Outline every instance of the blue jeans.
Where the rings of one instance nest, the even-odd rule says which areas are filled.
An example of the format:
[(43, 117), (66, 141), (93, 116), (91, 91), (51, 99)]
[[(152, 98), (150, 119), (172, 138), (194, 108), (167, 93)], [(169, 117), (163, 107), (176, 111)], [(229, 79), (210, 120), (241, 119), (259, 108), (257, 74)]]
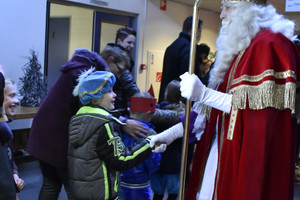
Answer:
[(138, 188), (131, 188), (119, 186), (118, 190), (118, 194), (119, 200), (150, 200), (152, 199), (151, 196), (150, 186), (146, 187)]
[(158, 194), (163, 195), (166, 189), (167, 189), (168, 193), (173, 195), (177, 195), (178, 194), (180, 178), (180, 174), (165, 174), (153, 173), (150, 178), (150, 182), (151, 188), (154, 194)]

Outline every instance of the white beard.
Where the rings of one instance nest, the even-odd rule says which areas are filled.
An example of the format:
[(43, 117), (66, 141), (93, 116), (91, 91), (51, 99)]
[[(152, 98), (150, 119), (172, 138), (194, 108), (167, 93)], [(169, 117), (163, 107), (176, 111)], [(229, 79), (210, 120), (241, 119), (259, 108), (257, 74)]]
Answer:
[(231, 63), (234, 58), (240, 51), (244, 50), (249, 47), (251, 41), (262, 28), (266, 28), (270, 29), (274, 32), (280, 32), (292, 40), (294, 29), (294, 23), (289, 20), (283, 18), (283, 16), (276, 13), (276, 11), (274, 7), (270, 5), (266, 7), (263, 7), (246, 3), (238, 3), (235, 7), (231, 14), (231, 16), (223, 20), (219, 35), (216, 42), (217, 48), (217, 52), (216, 61), (212, 70), (211, 70), (209, 82), (209, 87), (215, 89), (219, 84), (223, 82), (223, 78)]

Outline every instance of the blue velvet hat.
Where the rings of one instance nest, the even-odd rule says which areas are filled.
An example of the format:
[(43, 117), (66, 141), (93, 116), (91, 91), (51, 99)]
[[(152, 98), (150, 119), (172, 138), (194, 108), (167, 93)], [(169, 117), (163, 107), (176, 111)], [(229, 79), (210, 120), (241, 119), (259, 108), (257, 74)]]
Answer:
[(112, 88), (116, 81), (115, 75), (110, 72), (104, 71), (98, 71), (92, 72), (93, 68), (81, 74), (78, 80), (79, 82), (78, 84), (73, 91), (73, 95), (75, 96), (79, 96), (80, 100), (83, 105), (86, 105), (90, 103), (92, 99), (101, 98), (103, 94), (107, 92)]

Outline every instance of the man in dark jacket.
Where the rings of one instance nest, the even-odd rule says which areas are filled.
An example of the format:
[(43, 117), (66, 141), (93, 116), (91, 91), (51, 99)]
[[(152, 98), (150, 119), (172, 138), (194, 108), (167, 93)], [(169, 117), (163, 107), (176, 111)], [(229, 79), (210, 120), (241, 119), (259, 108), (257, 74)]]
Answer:
[[(159, 102), (162, 102), (164, 99), (165, 89), (170, 81), (175, 80), (180, 80), (179, 77), (183, 73), (188, 71), (189, 64), (190, 48), (191, 34), (192, 28), (193, 16), (188, 16), (185, 20), (183, 24), (183, 28), (181, 33), (180, 33), (178, 38), (166, 49), (164, 57), (163, 66), (163, 70), (161, 83), (159, 95)], [(200, 38), (201, 28), (202, 24), (202, 20), (198, 20), (198, 25), (197, 40), (201, 39)]]

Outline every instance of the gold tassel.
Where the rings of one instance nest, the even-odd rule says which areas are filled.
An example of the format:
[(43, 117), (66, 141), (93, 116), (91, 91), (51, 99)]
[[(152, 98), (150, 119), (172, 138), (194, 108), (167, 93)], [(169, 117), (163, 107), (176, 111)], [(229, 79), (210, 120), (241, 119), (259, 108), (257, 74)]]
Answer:
[(238, 86), (230, 90), (229, 93), (233, 95), (232, 98), (232, 107), (239, 109), (246, 109), (247, 100), (248, 98), (249, 108), (254, 110), (263, 109), (269, 107), (271, 107), (282, 110), (286, 109), (290, 109), (295, 114), (295, 106), (296, 88), (296, 84), (291, 82), (284, 84), (277, 84), (273, 81), (265, 81), (261, 84), (256, 86), (244, 85)]

